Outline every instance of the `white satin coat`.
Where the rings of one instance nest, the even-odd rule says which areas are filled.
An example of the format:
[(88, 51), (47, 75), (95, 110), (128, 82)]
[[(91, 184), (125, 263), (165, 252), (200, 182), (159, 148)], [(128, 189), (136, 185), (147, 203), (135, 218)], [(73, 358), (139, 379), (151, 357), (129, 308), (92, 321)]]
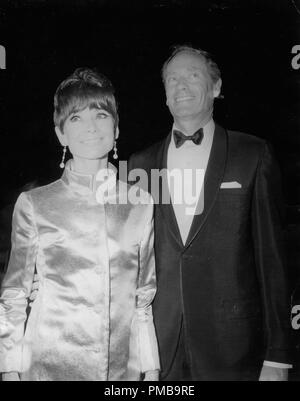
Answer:
[[(99, 186), (95, 176), (79, 175), (70, 170), (70, 163), (66, 168), (61, 179), (51, 184), (21, 194), (16, 204), (13, 218), (12, 249), (8, 270), (3, 282), (0, 303), (0, 372), (19, 371), (23, 380), (139, 380), (141, 372), (159, 368), (157, 344), (153, 322), (151, 305), (156, 289), (155, 267), (153, 245), (153, 205), (149, 194), (143, 193), (144, 204), (118, 204), (119, 199), (127, 195), (130, 186), (118, 181), (116, 186), (108, 185), (105, 193), (105, 182)], [(27, 301), (30, 294), (35, 268), (39, 277), (39, 290), (27, 320), (26, 315)]]

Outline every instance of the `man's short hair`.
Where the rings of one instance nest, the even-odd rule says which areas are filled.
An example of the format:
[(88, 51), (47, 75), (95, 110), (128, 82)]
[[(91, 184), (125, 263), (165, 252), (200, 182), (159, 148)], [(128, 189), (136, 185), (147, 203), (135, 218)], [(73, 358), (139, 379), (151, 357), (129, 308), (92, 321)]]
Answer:
[(72, 114), (83, 110), (87, 107), (91, 109), (95, 108), (98, 109), (100, 108), (105, 110), (113, 116), (115, 128), (117, 127), (119, 118), (118, 116), (117, 103), (114, 94), (114, 89), (110, 80), (102, 74), (93, 69), (85, 68), (79, 68), (58, 86), (54, 98), (54, 124), (59, 127), (62, 132), (63, 130), (64, 124), (67, 118)]
[(220, 70), (218, 66), (209, 53), (201, 49), (188, 45), (176, 45), (172, 47), (172, 53), (164, 63), (161, 72), (163, 82), (165, 82), (165, 72), (168, 65), (173, 58), (178, 54), (184, 52), (198, 55), (203, 58), (207, 68), (209, 74), (211, 78), (213, 83), (215, 83), (221, 78), (221, 74)]

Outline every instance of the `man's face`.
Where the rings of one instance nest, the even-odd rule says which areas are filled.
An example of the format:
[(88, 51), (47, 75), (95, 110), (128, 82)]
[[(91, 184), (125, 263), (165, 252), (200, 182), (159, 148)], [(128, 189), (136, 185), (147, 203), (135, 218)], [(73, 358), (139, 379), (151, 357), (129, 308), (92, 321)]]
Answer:
[(216, 94), (214, 89), (214, 85), (208, 72), (204, 59), (199, 55), (186, 52), (181, 52), (174, 57), (167, 66), (165, 73), (165, 85), (167, 104), (171, 113), (175, 119), (196, 119), (203, 120), (212, 110), (214, 98)]

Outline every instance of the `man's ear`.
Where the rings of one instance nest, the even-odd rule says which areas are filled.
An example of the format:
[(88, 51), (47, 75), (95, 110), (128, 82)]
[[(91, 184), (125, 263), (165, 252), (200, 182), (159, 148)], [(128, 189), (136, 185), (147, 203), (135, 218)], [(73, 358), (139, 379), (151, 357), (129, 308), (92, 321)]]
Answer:
[(168, 100), (167, 91), (166, 90), (166, 86), (165, 88), (165, 92), (164, 90), (166, 100), (165, 101), (166, 104), (169, 108)]
[(117, 126), (115, 130), (115, 139), (116, 141), (119, 137), (119, 127)]
[(55, 126), (55, 131), (58, 139), (62, 146), (66, 146), (68, 145), (67, 142), (66, 137), (62, 132), (58, 126)]
[(222, 81), (220, 77), (217, 82), (214, 84), (213, 88), (213, 92), (214, 98), (218, 97), (220, 95), (222, 83)]

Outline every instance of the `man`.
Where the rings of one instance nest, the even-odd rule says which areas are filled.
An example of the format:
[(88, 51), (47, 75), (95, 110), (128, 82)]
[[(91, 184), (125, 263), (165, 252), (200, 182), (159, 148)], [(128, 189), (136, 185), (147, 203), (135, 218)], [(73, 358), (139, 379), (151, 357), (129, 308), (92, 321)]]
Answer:
[[(163, 380), (286, 380), (289, 366), (288, 350), (289, 315), (287, 282), (282, 250), (280, 182), (279, 173), (268, 144), (262, 139), (241, 133), (226, 130), (215, 123), (212, 118), (214, 99), (220, 95), (221, 85), (220, 71), (206, 52), (186, 46), (179, 46), (165, 63), (162, 70), (168, 108), (174, 119), (172, 131), (164, 140), (130, 158), (129, 169), (145, 169), (149, 178), (153, 169), (182, 172), (188, 170), (205, 172), (202, 188), (196, 187), (198, 203), (192, 214), (186, 203), (175, 202), (176, 188), (168, 181), (171, 202), (165, 204), (160, 193), (159, 202), (155, 208), (155, 245), (158, 287), (153, 307), (154, 319), (158, 338)], [(161, 183), (161, 192), (165, 189)]]

